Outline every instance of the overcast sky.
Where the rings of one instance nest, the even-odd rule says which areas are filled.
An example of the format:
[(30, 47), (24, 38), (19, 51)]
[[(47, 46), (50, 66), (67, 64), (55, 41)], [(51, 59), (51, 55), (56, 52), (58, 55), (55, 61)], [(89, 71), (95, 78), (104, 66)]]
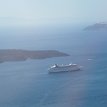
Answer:
[(38, 25), (54, 23), (78, 23), (95, 22), (100, 22), (107, 21), (107, 0), (0, 0), (0, 22), (2, 26), (19, 25), (23, 26), (24, 25)]

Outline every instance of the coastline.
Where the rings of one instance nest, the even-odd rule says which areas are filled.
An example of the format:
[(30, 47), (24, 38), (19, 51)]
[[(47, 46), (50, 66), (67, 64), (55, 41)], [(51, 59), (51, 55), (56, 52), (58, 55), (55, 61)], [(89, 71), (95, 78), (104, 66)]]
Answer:
[(28, 59), (36, 59), (34, 60), (39, 59), (43, 59), (55, 57), (59, 57), (70, 56), (68, 54), (61, 52), (60, 52), (56, 50), (34, 50), (30, 51), (32, 50), (28, 50), (14, 49), (1, 49), (0, 52), (0, 63), (6, 62), (9, 61), (24, 61)]

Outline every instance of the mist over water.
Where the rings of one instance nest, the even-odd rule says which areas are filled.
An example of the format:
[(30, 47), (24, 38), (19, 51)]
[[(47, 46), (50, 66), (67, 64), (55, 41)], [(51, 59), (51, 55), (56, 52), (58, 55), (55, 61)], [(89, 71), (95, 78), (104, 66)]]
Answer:
[[(16, 49), (39, 50), (58, 50), (69, 54), (72, 56), (67, 57), (53, 58), (41, 60), (29, 60), (22, 62), (7, 62), (0, 64), (0, 107), (107, 107), (107, 85), (106, 87), (107, 80), (106, 76), (107, 74), (106, 69), (107, 71), (107, 50), (106, 48), (107, 44), (106, 39), (107, 41), (107, 32), (101, 31), (99, 32), (83, 31), (71, 29), (70, 27), (58, 27), (54, 28), (47, 28), (37, 29), (33, 28), (19, 29), (4, 29), (0, 30), (0, 49)], [(50, 75), (47, 70), (49, 66), (56, 63), (61, 64), (67, 64), (73, 62), (83, 66), (81, 71), (66, 73), (54, 74)], [(91, 58), (93, 60), (87, 60)]]

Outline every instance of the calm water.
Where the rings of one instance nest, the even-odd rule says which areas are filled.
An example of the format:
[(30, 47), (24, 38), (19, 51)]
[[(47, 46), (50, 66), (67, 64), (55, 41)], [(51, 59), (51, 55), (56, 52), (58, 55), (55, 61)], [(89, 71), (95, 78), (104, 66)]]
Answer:
[[(28, 60), (24, 62), (8, 62), (0, 64), (0, 107), (107, 107), (107, 32), (82, 32), (78, 31), (78, 32), (67, 30), (60, 29), (47, 32), (49, 31), (44, 31), (26, 30), (18, 31), (10, 30), (5, 32), (5, 30), (0, 31), (0, 44), (1, 42), (0, 48), (4, 48), (31, 49), (37, 50), (42, 49), (53, 49), (61, 51), (69, 54), (72, 56), (67, 57), (53, 58), (41, 60)], [(84, 67), (80, 71), (68, 73), (52, 74), (48, 74), (47, 68), (52, 64), (56, 63), (61, 64), (66, 64), (71, 62), (76, 63)], [(94, 60), (87, 60), (92, 59)]]

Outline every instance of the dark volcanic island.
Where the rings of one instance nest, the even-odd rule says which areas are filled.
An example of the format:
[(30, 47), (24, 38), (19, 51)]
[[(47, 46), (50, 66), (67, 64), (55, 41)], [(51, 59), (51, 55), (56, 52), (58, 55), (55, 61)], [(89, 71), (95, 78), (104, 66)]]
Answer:
[(54, 50), (47, 50), (33, 51), (24, 50), (10, 49), (4, 49), (6, 50), (2, 49), (4, 50), (1, 49), (0, 52), (0, 63), (8, 61), (24, 61), (28, 59), (43, 59), (55, 57), (70, 56), (68, 54), (64, 53)]

